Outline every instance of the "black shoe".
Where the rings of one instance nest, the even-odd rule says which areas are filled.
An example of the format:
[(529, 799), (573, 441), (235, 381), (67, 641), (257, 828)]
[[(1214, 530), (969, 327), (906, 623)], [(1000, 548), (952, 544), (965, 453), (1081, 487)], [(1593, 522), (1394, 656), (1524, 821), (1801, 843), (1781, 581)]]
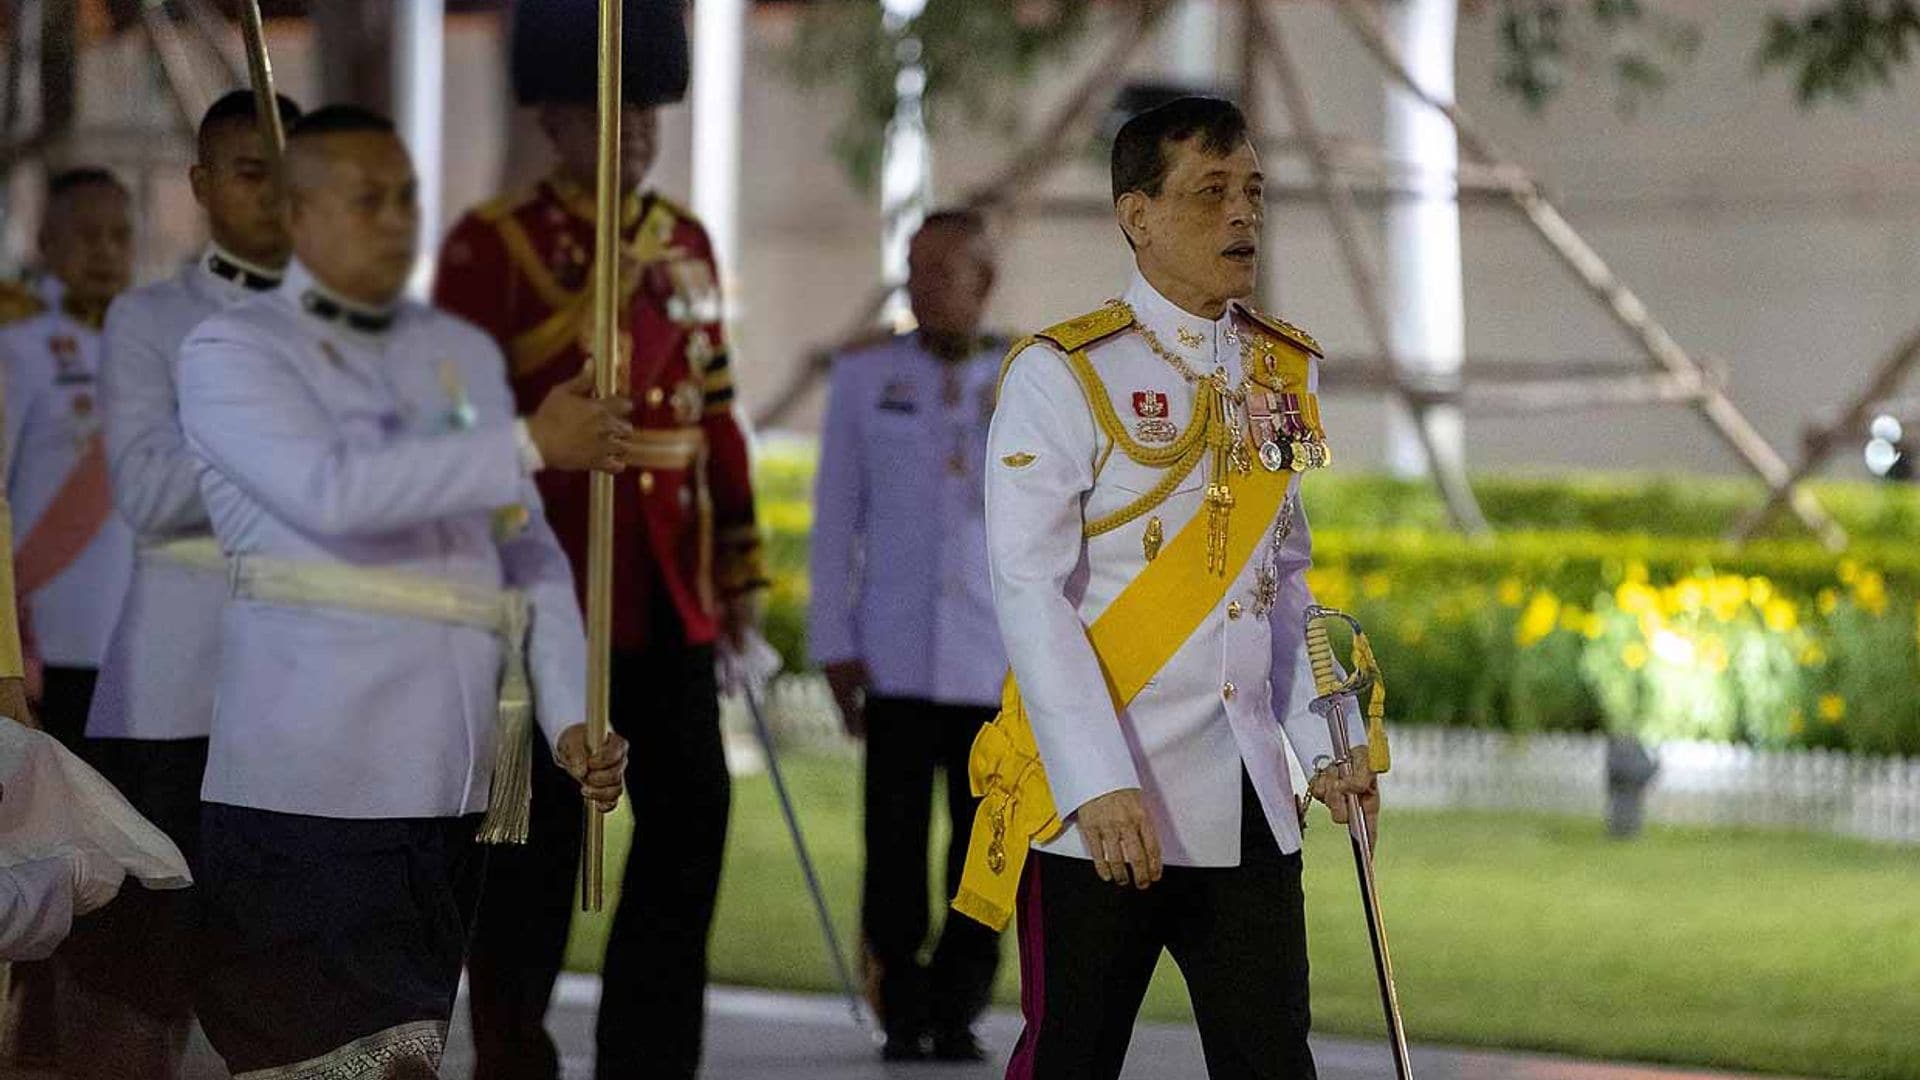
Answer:
[(936, 1061), (958, 1063), (977, 1063), (986, 1061), (986, 1053), (972, 1031), (965, 1028), (936, 1033), (932, 1041), (932, 1057)]
[(885, 1062), (914, 1062), (927, 1060), (929, 1055), (925, 1039), (920, 1036), (889, 1035), (881, 1051), (881, 1059)]

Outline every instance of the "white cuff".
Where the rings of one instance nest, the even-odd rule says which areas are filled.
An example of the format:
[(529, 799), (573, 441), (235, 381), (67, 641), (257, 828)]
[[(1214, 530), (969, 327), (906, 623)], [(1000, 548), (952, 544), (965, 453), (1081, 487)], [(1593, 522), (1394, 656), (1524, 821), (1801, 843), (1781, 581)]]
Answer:
[(539, 449), (531, 434), (527, 421), (522, 418), (516, 418), (513, 425), (514, 437), (520, 466), (525, 475), (532, 476), (545, 468), (545, 462)]

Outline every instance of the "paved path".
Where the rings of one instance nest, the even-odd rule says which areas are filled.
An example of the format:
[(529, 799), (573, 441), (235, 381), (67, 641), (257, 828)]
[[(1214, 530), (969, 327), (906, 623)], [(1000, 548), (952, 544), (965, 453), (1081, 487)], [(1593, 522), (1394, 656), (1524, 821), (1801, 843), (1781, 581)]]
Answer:
[[(723, 988), (711, 991), (706, 1080), (1002, 1080), (1006, 1055), (1019, 1032), (1018, 1016), (1003, 1012), (991, 1014), (981, 1032), (994, 1058), (987, 1066), (882, 1065), (865, 1033), (853, 1025), (843, 1000), (830, 997)], [(1417, 1047), (1412, 1055), (1418, 1080), (1762, 1080), (1729, 1074), (1632, 1065), (1590, 1063), (1563, 1058)], [(1135, 1034), (1124, 1080), (1197, 1080), (1205, 1075), (1197, 1034), (1187, 1025), (1143, 1024)], [(549, 1021), (565, 1054), (566, 1080), (591, 1080), (592, 1017), (600, 991), (597, 977), (568, 975), (563, 977)], [(1316, 1037), (1314, 1044), (1321, 1080), (1391, 1080), (1392, 1062), (1383, 1042)], [(443, 1076), (447, 1080), (470, 1080), (472, 1057), (464, 998), (459, 1006)], [(186, 1080), (225, 1080), (225, 1073), (197, 1033)], [(57, 1080), (48, 1074), (26, 1074), (0, 1066), (0, 1079)]]
[[(716, 989), (711, 993), (706, 1078), (722, 1080), (999, 1080), (1019, 1027), (1017, 1015), (995, 1012), (981, 1031), (994, 1060), (986, 1066), (882, 1065), (864, 1033), (853, 1026), (843, 999), (736, 989)], [(1560, 1058), (1415, 1048), (1413, 1065), (1420, 1080), (1726, 1080), (1733, 1075), (1644, 1066), (1591, 1064)], [(1198, 1040), (1190, 1025), (1143, 1025), (1135, 1036), (1124, 1077), (1128, 1080), (1195, 1080), (1205, 1076)], [(597, 978), (566, 975), (549, 1021), (565, 1052), (568, 1080), (590, 1079), (591, 1021), (598, 994)], [(1314, 1042), (1321, 1080), (1390, 1080), (1393, 1065), (1384, 1043), (1318, 1037)], [(443, 1076), (451, 1080), (467, 1080), (472, 1066), (463, 1000)]]

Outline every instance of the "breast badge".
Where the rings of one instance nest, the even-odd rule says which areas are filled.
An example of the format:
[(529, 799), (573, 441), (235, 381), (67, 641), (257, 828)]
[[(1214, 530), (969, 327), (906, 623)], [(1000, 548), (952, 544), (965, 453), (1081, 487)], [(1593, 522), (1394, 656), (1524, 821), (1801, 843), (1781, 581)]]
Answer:
[(1179, 428), (1169, 419), (1170, 405), (1168, 397), (1164, 392), (1148, 390), (1135, 390), (1131, 396), (1133, 409), (1138, 419), (1135, 426), (1136, 436), (1141, 442), (1151, 444), (1163, 444), (1173, 442), (1179, 434)]
[(675, 421), (684, 426), (691, 426), (699, 421), (704, 403), (704, 394), (700, 382), (688, 378), (675, 385), (670, 396), (670, 402)]
[(1037, 455), (1029, 452), (1021, 451), (1004, 455), (1001, 459), (1002, 463), (1010, 468), (1021, 469), (1028, 467), (1037, 460)]
[(918, 411), (917, 397), (913, 384), (905, 380), (894, 380), (885, 386), (877, 406), (880, 411), (904, 414), (912, 414)]

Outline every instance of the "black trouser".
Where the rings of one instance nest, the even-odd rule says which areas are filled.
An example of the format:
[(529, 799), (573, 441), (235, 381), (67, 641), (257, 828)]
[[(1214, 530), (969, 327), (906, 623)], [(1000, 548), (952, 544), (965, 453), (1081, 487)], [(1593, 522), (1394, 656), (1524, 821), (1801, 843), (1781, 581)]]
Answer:
[[(721, 868), (731, 788), (719, 725), (712, 645), (688, 646), (671, 610), (656, 613), (646, 651), (615, 654), (611, 668), (611, 708), (616, 728), (630, 743), (627, 789), (635, 830), (602, 970), (602, 994), (597, 1026), (597, 1072), (600, 1077), (693, 1078), (701, 1052), (709, 937)], [(544, 756), (537, 760), (529, 845), (493, 850), (468, 963), (477, 1063), (475, 1080), (548, 1080), (558, 1075), (558, 1056), (543, 1021), (564, 954), (580, 851), (581, 801), (578, 788)]]
[(957, 892), (977, 801), (971, 794), (967, 761), (974, 736), (994, 716), (995, 708), (935, 704), (924, 700), (876, 697), (867, 702), (864, 833), (866, 850), (862, 923), (868, 949), (879, 970), (880, 1007), (889, 1037), (913, 1040), (923, 1031), (951, 1032), (968, 1030), (987, 1004), (999, 958), (998, 935), (970, 919), (947, 913), (929, 964), (920, 960), (930, 929), (927, 887), (931, 801), (935, 773), (944, 771), (951, 836), (946, 854), (943, 899)]
[[(8, 1036), (24, 1060), (45, 1060), (55, 1057), (58, 1037), (54, 961), (14, 964), (10, 973), (16, 1030)], [(42, 730), (71, 750), (79, 753), (98, 674), (98, 669), (49, 665), (43, 669), (42, 695), (36, 714)]]
[(1242, 862), (1234, 868), (1167, 867), (1161, 881), (1144, 891), (1102, 882), (1088, 860), (1034, 852), (1022, 878), (1018, 914), (1024, 1030), (1008, 1065), (1007, 1080), (1104, 1080), (1119, 1076), (1139, 1008), (1163, 948), (1172, 953), (1188, 986), (1209, 1076), (1215, 1080), (1313, 1080), (1316, 1074), (1309, 1047), (1308, 965), (1299, 854), (1281, 855), (1249, 781), (1243, 779)]
[[(71, 934), (54, 959), (59, 975), (61, 1045), (69, 1080), (113, 1080), (127, 1076), (170, 1076), (177, 1073), (187, 1043), (192, 1017), (193, 890), (150, 890), (130, 878), (109, 905), (75, 921)], [(207, 738), (166, 740), (86, 739), (81, 747), (85, 759), (123, 794), (131, 805), (173, 839), (197, 874), (199, 870), (200, 791), (208, 754)]]

